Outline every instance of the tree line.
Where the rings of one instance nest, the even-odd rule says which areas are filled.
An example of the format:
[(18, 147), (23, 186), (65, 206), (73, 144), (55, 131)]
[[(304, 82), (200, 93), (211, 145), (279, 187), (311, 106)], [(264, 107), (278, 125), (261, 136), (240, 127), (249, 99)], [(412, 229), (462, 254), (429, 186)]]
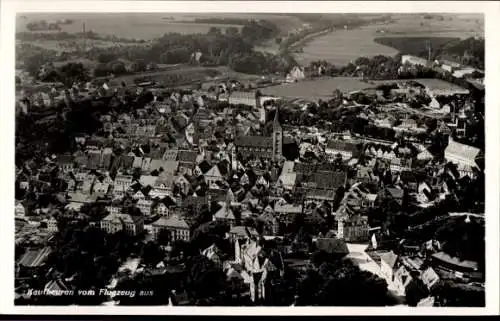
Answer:
[[(239, 72), (264, 73), (286, 72), (295, 62), (292, 57), (260, 53), (254, 50), (254, 46), (267, 39), (275, 37), (279, 32), (279, 27), (267, 20), (250, 20), (239, 30), (235, 28), (227, 28), (223, 33), (222, 29), (213, 27), (206, 34), (191, 34), (169, 33), (159, 38), (148, 46), (116, 46), (105, 48), (93, 48), (85, 53), (85, 57), (92, 60), (99, 60), (103, 63), (108, 63), (122, 59), (133, 61), (144, 61), (148, 63), (165, 64), (194, 63), (204, 65), (226, 65)], [(34, 75), (44, 63), (61, 60), (63, 56), (71, 56), (71, 53), (58, 54), (54, 51), (40, 50), (42, 51), (25, 58), (25, 68)], [(123, 72), (123, 67), (120, 63), (105, 68), (103, 64), (98, 66), (98, 74), (101, 75), (110, 69), (115, 74)], [(196, 51), (200, 53), (199, 57), (195, 56)]]

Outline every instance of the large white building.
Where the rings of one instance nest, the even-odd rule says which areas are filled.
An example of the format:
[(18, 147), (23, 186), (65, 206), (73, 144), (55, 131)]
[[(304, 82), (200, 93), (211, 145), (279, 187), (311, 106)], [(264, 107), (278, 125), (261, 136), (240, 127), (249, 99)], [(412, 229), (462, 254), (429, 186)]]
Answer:
[(404, 64), (409, 64), (413, 66), (425, 66), (429, 65), (429, 61), (426, 59), (410, 55), (403, 55), (401, 58), (401, 62), (404, 66)]
[(288, 82), (297, 82), (297, 81), (305, 79), (305, 74), (304, 69), (298, 66), (294, 66), (296, 67), (293, 67), (289, 74), (287, 75), (286, 80)]
[(144, 229), (144, 218), (140, 216), (133, 216), (128, 214), (116, 213), (112, 213), (105, 217), (100, 223), (101, 229), (105, 230), (108, 233), (114, 233), (124, 230), (127, 234), (136, 235), (142, 233)]
[(229, 104), (234, 105), (239, 105), (239, 104), (251, 106), (251, 107), (256, 108), (260, 107), (260, 99), (257, 95), (257, 93), (253, 91), (251, 92), (242, 92), (236, 91), (231, 93), (228, 100)]
[(473, 176), (474, 170), (478, 168), (476, 161), (476, 159), (480, 152), (478, 148), (460, 143), (457, 142), (450, 138), (449, 143), (445, 150), (445, 159), (449, 162), (451, 162), (457, 165), (457, 169), (461, 176)]

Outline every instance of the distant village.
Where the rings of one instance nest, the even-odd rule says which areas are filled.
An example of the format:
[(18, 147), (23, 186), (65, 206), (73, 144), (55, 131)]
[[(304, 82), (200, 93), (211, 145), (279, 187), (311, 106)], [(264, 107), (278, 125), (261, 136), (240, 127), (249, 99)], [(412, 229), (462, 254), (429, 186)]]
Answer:
[[(401, 71), (431, 64), (450, 72), (466, 86), (448, 85), (441, 79), (422, 79), (383, 82), (385, 88), (337, 93), (331, 100), (322, 102), (264, 95), (259, 88), (248, 89), (237, 80), (220, 81), (214, 78), (196, 89), (162, 89), (150, 81), (135, 85), (112, 85), (105, 80), (74, 84), (71, 89), (57, 84), (46, 85), (46, 89), (28, 94), (19, 90), (16, 106), (17, 117), (29, 117), (59, 105), (66, 115), (83, 101), (99, 101), (109, 106), (109, 112), (99, 113), (100, 130), (93, 133), (79, 133), (71, 138), (74, 150), (16, 164), (16, 299), (19, 304), (30, 304), (37, 299), (25, 294), (35, 283), (39, 290), (54, 291), (75, 290), (75, 273), (55, 263), (67, 226), (76, 225), (85, 230), (97, 229), (108, 235), (125, 234), (142, 244), (156, 244), (162, 252), (157, 259), (146, 263), (142, 253), (120, 253), (119, 268), (103, 281), (109, 290), (119, 289), (123, 280), (143, 276), (190, 273), (184, 264), (185, 246), (207, 231), (221, 227), (225, 248), (215, 241), (199, 251), (228, 279), (242, 284), (241, 295), (247, 297), (249, 304), (263, 305), (280, 296), (275, 285), (284, 281), (289, 270), (305, 279), (316, 253), (350, 261), (386, 281), (389, 292), (406, 304), (422, 306), (447, 305), (447, 301), (432, 292), (438, 283), (457, 284), (481, 293), (484, 289), (484, 264), (448, 251), (453, 241), (428, 231), (449, 221), (484, 225), (484, 194), (471, 194), (472, 187), (484, 185), (484, 146), (478, 146), (477, 126), (485, 112), (477, 107), (484, 102), (484, 86), (479, 78), (467, 77), (479, 71), (448, 62), (434, 63), (412, 56), (402, 56)], [(319, 66), (315, 71), (296, 66), (281, 82), (299, 84), (314, 75), (324, 75), (324, 67)], [(180, 285), (166, 295), (170, 305), (187, 304), (189, 295)], [(414, 304), (408, 300), (408, 286), (415, 278), (426, 287)], [(136, 107), (123, 112), (119, 107), (131, 101)], [(103, 304), (120, 304), (119, 299), (108, 297)], [(319, 112), (334, 115), (331, 119), (319, 119)], [(23, 74), (19, 72), (21, 86), (25, 80)]]

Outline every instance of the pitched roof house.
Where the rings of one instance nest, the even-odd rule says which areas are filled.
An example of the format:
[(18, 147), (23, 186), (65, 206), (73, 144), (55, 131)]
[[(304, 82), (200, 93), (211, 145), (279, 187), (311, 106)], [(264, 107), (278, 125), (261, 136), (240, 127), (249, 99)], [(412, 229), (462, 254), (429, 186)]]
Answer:
[(140, 216), (134, 216), (129, 214), (117, 213), (111, 213), (102, 220), (100, 225), (102, 229), (109, 233), (115, 233), (122, 230), (129, 234), (136, 235), (140, 233), (144, 230), (144, 218)]
[(449, 162), (456, 164), (458, 170), (462, 176), (468, 175), (472, 175), (474, 169), (478, 169), (478, 166), (476, 162), (477, 157), (480, 153), (480, 149), (474, 147), (459, 143), (455, 141), (450, 138), (449, 143), (445, 150), (445, 159)]
[(223, 181), (225, 179), (224, 178), (219, 168), (219, 166), (215, 165), (211, 167), (211, 169), (204, 174), (205, 181), (210, 187), (210, 185), (219, 181)]
[(190, 237), (191, 237), (192, 227), (187, 220), (180, 216), (176, 214), (169, 217), (162, 217), (158, 220), (152, 224), (153, 230), (153, 236), (157, 241), (161, 231), (164, 230), (168, 232), (170, 237), (170, 241), (180, 240), (189, 241)]

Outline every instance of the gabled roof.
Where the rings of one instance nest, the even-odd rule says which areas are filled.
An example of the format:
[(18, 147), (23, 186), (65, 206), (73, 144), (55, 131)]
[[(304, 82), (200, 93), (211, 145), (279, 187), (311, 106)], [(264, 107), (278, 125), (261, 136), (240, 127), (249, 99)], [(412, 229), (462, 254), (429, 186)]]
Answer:
[(213, 244), (201, 252), (205, 256), (209, 259), (213, 261), (220, 261), (221, 251), (217, 246), (216, 244)]
[(135, 224), (140, 222), (143, 221), (143, 217), (122, 213), (112, 213), (102, 219), (104, 220), (102, 221), (109, 222), (117, 222), (127, 224), (127, 223), (131, 223)]
[(153, 186), (156, 187), (160, 187), (163, 185), (167, 188), (171, 187), (174, 181), (175, 177), (175, 176), (173, 173), (164, 171), (166, 172), (159, 173), (161, 174), (157, 177), (157, 178)]
[(276, 203), (274, 208), (275, 212), (297, 213), (302, 213), (303, 208), (302, 205), (285, 204), (277, 203)]
[(403, 189), (398, 188), (388, 187), (386, 189), (391, 196), (392, 197), (398, 199), (403, 198), (404, 193)]
[(151, 171), (163, 169), (163, 171), (168, 172), (174, 173), (177, 170), (179, 162), (175, 161), (170, 161), (158, 159), (152, 159), (149, 168)]
[(319, 208), (316, 208), (316, 209), (312, 211), (313, 212), (309, 214), (304, 218), (307, 224), (308, 223), (319, 225), (318, 224), (320, 225), (325, 223), (325, 219), (323, 217), (319, 212)]
[(276, 219), (272, 212), (266, 211), (265, 211), (258, 217), (258, 221), (259, 220), (263, 222), (272, 222)]
[(138, 200), (137, 205), (142, 204), (146, 205), (150, 205), (154, 202), (152, 200), (140, 199), (142, 200)]
[(217, 165), (213, 165), (211, 169), (204, 174), (204, 176), (217, 177), (223, 178), (218, 166)]
[(141, 175), (139, 182), (143, 187), (150, 186), (155, 186), (156, 181), (158, 180), (158, 176), (145, 175)]
[(249, 92), (235, 91), (230, 94), (230, 99), (240, 98), (247, 99), (256, 99), (256, 92)]
[(436, 129), (438, 132), (450, 134), (451, 133), (451, 129), (443, 122), (441, 122), (439, 126)]
[(221, 219), (225, 219), (234, 220), (235, 218), (234, 214), (231, 208), (226, 206), (224, 206), (218, 210), (215, 214), (215, 218)]
[(223, 175), (227, 175), (229, 174), (229, 170), (230, 166), (231, 165), (229, 161), (225, 159), (222, 159), (217, 165), (218, 168), (222, 176)]
[(190, 228), (190, 226), (184, 218), (180, 217), (177, 215), (172, 215), (172, 216), (168, 218), (164, 217), (161, 218), (152, 224), (152, 225), (157, 226), (161, 226), (173, 228), (188, 229)]
[(171, 197), (167, 195), (163, 198), (155, 198), (153, 201), (153, 207), (157, 207), (158, 206), (163, 205), (166, 207), (168, 207), (176, 205), (176, 201)]
[(191, 195), (190, 195), (186, 197), (182, 202), (183, 207), (184, 207), (192, 206), (197, 207), (209, 204), (208, 203), (208, 197), (203, 196), (201, 197), (199, 196), (195, 197)]
[(244, 147), (263, 148), (271, 148), (272, 146), (272, 141), (273, 141), (271, 137), (257, 136), (240, 136), (236, 138), (235, 143), (236, 146)]
[(182, 150), (178, 152), (176, 161), (182, 162), (195, 163), (198, 153), (194, 151), (186, 150)]
[(72, 289), (71, 287), (67, 285), (64, 281), (60, 279), (56, 279), (49, 282), (45, 285), (45, 290), (52, 291), (68, 291)]
[(179, 151), (178, 150), (174, 150), (170, 149), (171, 150), (166, 150), (163, 156), (164, 161), (165, 160), (176, 161), (178, 156)]
[(202, 173), (203, 174), (204, 174), (210, 170), (211, 169), (211, 165), (205, 160), (204, 160), (198, 164), (198, 166), (200, 169)]
[(68, 193), (69, 198), (70, 196), (69, 202), (82, 203), (89, 203), (95, 200), (95, 197), (85, 194), (78, 192), (74, 193)]
[(450, 154), (455, 155), (461, 158), (474, 162), (480, 151), (478, 148), (460, 143), (454, 141), (450, 139), (449, 143), (445, 150), (445, 154)]
[(395, 265), (398, 257), (395, 253), (391, 251), (385, 253), (380, 256), (382, 262), (383, 260), (390, 268), (394, 268)]
[(335, 171), (337, 172), (318, 172), (314, 173), (312, 179), (311, 183), (314, 183), (314, 187), (318, 189), (335, 189), (343, 186), (346, 178), (346, 172)]

